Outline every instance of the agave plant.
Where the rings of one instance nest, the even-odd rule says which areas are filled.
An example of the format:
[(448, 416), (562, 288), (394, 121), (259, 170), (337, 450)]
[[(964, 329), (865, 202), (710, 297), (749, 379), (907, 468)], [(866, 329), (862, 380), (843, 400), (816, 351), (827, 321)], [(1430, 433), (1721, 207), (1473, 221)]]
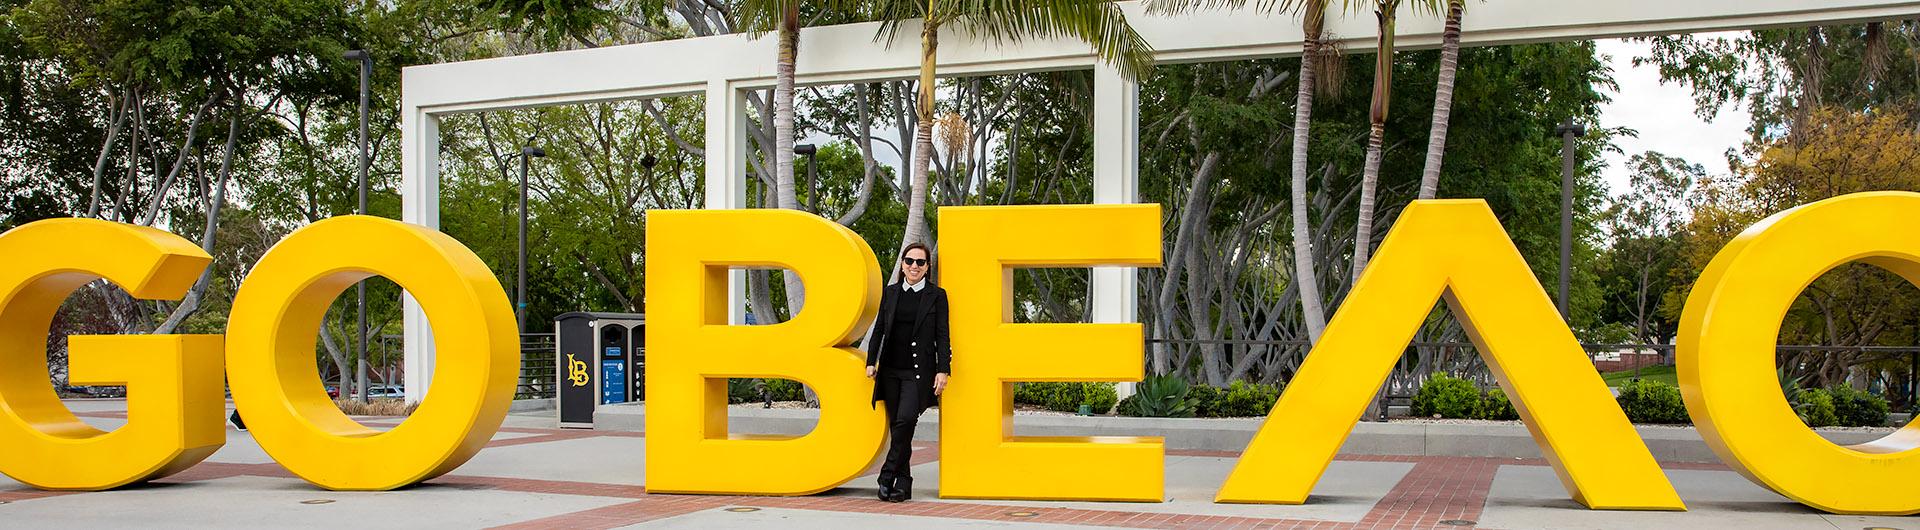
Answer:
[(1136, 393), (1120, 403), (1118, 411), (1122, 416), (1188, 418), (1194, 416), (1194, 410), (1191, 404), (1187, 402), (1188, 384), (1183, 380), (1174, 376), (1150, 376), (1137, 386)]

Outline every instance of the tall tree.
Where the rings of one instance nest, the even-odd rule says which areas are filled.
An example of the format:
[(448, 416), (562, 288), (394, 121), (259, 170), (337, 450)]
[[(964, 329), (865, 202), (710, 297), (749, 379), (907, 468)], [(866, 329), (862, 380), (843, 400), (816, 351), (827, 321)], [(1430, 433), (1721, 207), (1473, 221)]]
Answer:
[[(775, 199), (778, 207), (783, 209), (804, 210), (798, 199), (794, 174), (795, 152), (795, 83), (801, 21), (801, 0), (745, 0), (738, 11), (745, 30), (758, 33), (773, 27), (777, 31), (776, 84), (773, 92), (774, 164)], [(804, 286), (798, 274), (783, 270), (782, 276), (789, 315), (797, 315), (804, 302)], [(818, 2), (829, 5), (835, 2)]]
[(907, 224), (900, 247), (916, 242), (932, 243), (926, 224), (928, 177), (931, 163), (940, 29), (950, 24), (966, 33), (1000, 42), (1018, 42), (1032, 38), (1073, 37), (1089, 43), (1103, 60), (1118, 65), (1127, 76), (1137, 75), (1152, 66), (1151, 46), (1130, 26), (1116, 4), (1107, 0), (1061, 0), (1045, 2), (944, 0), (876, 0), (873, 4), (874, 13), (885, 21), (877, 38), (891, 41), (909, 20), (921, 19), (921, 63), (918, 90), (909, 206)]
[[(1340, 66), (1339, 51), (1326, 41), (1325, 18), (1330, 0), (1260, 0), (1255, 4), (1261, 9), (1276, 12), (1300, 12), (1303, 31), (1303, 54), (1297, 77), (1290, 165), (1290, 207), (1293, 277), (1299, 293), (1299, 299), (1309, 342), (1316, 343), (1326, 325), (1324, 304), (1316, 271), (1311, 232), (1311, 219), (1308, 214), (1308, 174), (1312, 119), (1316, 91), (1333, 91)], [(1245, 8), (1248, 0), (1152, 0), (1148, 8), (1160, 12), (1176, 13), (1196, 9)]]
[[(1372, 5), (1377, 21), (1377, 50), (1370, 113), (1370, 130), (1359, 201), (1352, 269), (1352, 280), (1356, 283), (1363, 273), (1371, 251), (1378, 182), (1383, 157), (1384, 141), (1393, 81), (1397, 17), (1400, 6), (1409, 0), (1349, 0), (1349, 5), (1365, 2)], [(1437, 0), (1411, 0), (1411, 5), (1418, 10), (1430, 12), (1437, 9)]]
[(1437, 81), (1428, 147), (1418, 198), (1423, 200), (1436, 198), (1449, 130), (1458, 63), (1461, 34), (1461, 26), (1466, 0), (1447, 0), (1447, 13), (1442, 37), (1441, 60)]

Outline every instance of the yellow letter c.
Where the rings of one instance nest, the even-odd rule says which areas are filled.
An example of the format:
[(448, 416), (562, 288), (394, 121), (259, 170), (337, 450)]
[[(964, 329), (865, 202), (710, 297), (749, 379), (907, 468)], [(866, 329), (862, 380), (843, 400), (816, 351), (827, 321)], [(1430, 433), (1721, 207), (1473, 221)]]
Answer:
[(1677, 346), (1678, 375), (1687, 407), (1703, 438), (1722, 460), (1753, 481), (1804, 504), (1829, 512), (1851, 514), (1920, 514), (1920, 428), (1911, 424), (1874, 443), (1844, 447), (1826, 441), (1804, 425), (1788, 404), (1777, 380), (1774, 354), (1781, 321), (1799, 294), (1823, 273), (1855, 260), (1884, 268), (1920, 285), (1920, 233), (1911, 229), (1915, 213), (1920, 213), (1920, 193), (1879, 192), (1850, 195), (1802, 206), (1774, 215), (1743, 232), (1714, 257), (1693, 288), (1685, 306)]

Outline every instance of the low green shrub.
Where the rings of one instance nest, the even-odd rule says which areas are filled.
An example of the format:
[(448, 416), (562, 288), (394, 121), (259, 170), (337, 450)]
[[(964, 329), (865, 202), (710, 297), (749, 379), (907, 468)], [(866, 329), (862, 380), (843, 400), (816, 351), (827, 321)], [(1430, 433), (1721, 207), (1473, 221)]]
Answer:
[(1067, 383), (1049, 382), (1015, 383), (1014, 400), (1016, 404), (1040, 406), (1045, 406), (1049, 397), (1054, 393), (1056, 388)]
[(1204, 418), (1223, 417), (1225, 405), (1225, 393), (1222, 389), (1207, 385), (1202, 384), (1191, 386), (1187, 393), (1186, 401), (1194, 412), (1194, 416)]
[(730, 403), (761, 402), (763, 398), (761, 391), (763, 385), (774, 401), (805, 401), (804, 386), (796, 381), (781, 379), (736, 379), (728, 380), (728, 395)]
[(1831, 393), (1823, 389), (1815, 388), (1798, 390), (1792, 402), (1793, 407), (1800, 419), (1809, 427), (1823, 427), (1837, 425), (1839, 420), (1835, 412), (1835, 404)]
[(1047, 409), (1062, 412), (1077, 412), (1081, 404), (1089, 405), (1095, 414), (1104, 414), (1113, 409), (1118, 400), (1116, 384), (1107, 382), (1028, 382), (1016, 384), (1014, 398), (1016, 404), (1043, 406)]
[(1412, 400), (1411, 411), (1415, 417), (1436, 417), (1466, 419), (1473, 418), (1480, 407), (1481, 394), (1478, 388), (1470, 381), (1436, 372), (1422, 385)]
[(1080, 383), (1082, 390), (1081, 400), (1074, 405), (1077, 411), (1079, 403), (1090, 405), (1093, 414), (1106, 414), (1114, 409), (1118, 401), (1117, 384), (1109, 382), (1090, 382), (1088, 383)]
[(1187, 399), (1189, 385), (1182, 379), (1172, 376), (1149, 376), (1137, 386), (1135, 394), (1119, 402), (1117, 413), (1124, 416), (1141, 417), (1160, 417), (1183, 418), (1194, 416), (1194, 409)]
[(1243, 381), (1235, 381), (1230, 384), (1223, 397), (1218, 417), (1263, 417), (1269, 413), (1281, 394), (1281, 389), (1275, 386), (1247, 383)]
[(1475, 416), (1480, 419), (1491, 420), (1518, 420), (1519, 416), (1511, 401), (1502, 388), (1496, 387), (1489, 390), (1480, 403), (1480, 407)]
[(1650, 380), (1637, 380), (1628, 382), (1620, 387), (1616, 401), (1631, 422), (1638, 423), (1667, 424), (1689, 424), (1690, 420), (1678, 387), (1661, 382)]
[(1836, 425), (1858, 427), (1877, 427), (1886, 425), (1889, 406), (1884, 398), (1843, 385), (1835, 388), (1830, 391), (1836, 421)]

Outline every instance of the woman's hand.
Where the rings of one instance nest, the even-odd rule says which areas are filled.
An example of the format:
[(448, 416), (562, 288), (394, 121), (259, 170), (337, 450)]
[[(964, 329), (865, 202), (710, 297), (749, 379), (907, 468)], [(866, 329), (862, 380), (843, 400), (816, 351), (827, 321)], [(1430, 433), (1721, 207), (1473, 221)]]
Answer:
[(948, 374), (942, 373), (937, 373), (934, 379), (934, 392), (936, 396), (942, 394), (943, 390), (947, 383)]
[(867, 378), (871, 379), (875, 378), (876, 374), (876, 367), (869, 364), (866, 368), (865, 374)]

